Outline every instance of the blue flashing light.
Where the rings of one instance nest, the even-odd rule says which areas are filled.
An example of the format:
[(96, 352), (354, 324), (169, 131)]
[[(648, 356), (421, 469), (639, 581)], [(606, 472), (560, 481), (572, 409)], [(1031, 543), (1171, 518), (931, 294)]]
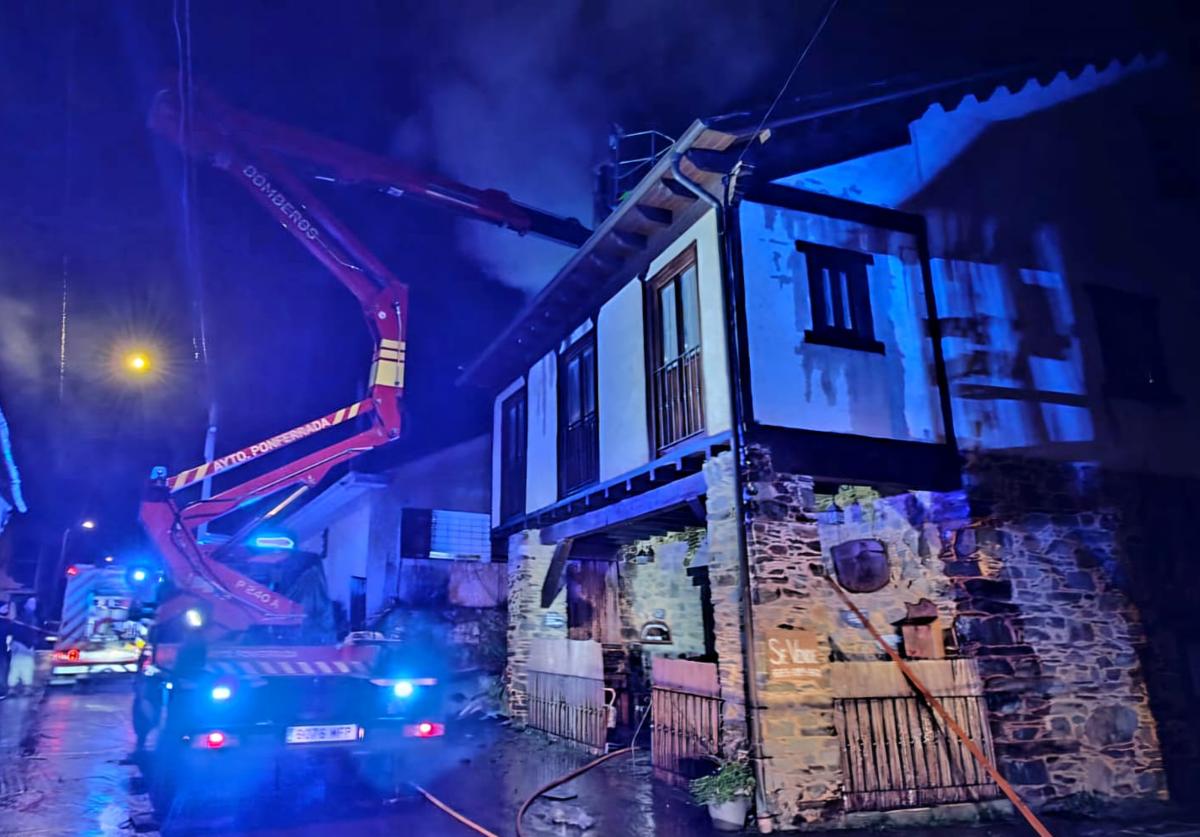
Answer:
[(219, 702), (228, 700), (232, 695), (232, 689), (226, 685), (218, 685), (212, 688), (211, 693), (212, 700)]
[(262, 535), (256, 536), (253, 540), (253, 546), (257, 548), (290, 550), (295, 548), (295, 541), (291, 537), (284, 535)]
[(411, 682), (402, 680), (394, 684), (392, 690), (394, 695), (399, 698), (406, 698), (412, 696), (415, 690), (414, 686)]

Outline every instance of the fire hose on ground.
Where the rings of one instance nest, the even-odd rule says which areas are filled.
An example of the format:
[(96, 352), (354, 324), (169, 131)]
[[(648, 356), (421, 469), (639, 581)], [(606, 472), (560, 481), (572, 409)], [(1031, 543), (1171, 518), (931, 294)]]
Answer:
[[(516, 827), (517, 837), (525, 837), (523, 822), (524, 815), (536, 800), (553, 789), (572, 780), (595, 767), (620, 755), (628, 753), (632, 756), (636, 753), (636, 741), (650, 714), (648, 706), (635, 730), (629, 746), (608, 753), (538, 788), (520, 807), (516, 816)], [(456, 820), (486, 837), (499, 837), (495, 833), (472, 821), (451, 808), (417, 784), (410, 785), (428, 801)]]
[[(544, 794), (605, 762), (624, 754), (633, 752), (633, 747), (625, 747), (606, 754), (538, 788), (519, 808), (516, 818), (516, 831), (518, 837), (526, 837), (522, 822), (525, 814), (534, 802)], [(459, 813), (418, 785), (412, 784), (413, 788), (432, 804), (459, 822), (486, 837), (498, 837), (498, 835)]]
[[(1039, 837), (1054, 837), (1051, 833), (1003, 777), (912, 669), (884, 639), (857, 606), (833, 579), (826, 574), (822, 565), (812, 565), (813, 573), (825, 579), (909, 681), (914, 688), (974, 757)], [(523, 822), (524, 815), (537, 799), (557, 787), (618, 756), (635, 751), (636, 738), (649, 713), (645, 713), (629, 746), (606, 754), (538, 788), (520, 807), (516, 816), (516, 837), (526, 837)], [(458, 813), (414, 783), (414, 788), (430, 802), (458, 821), (487, 837), (499, 837), (494, 833)]]

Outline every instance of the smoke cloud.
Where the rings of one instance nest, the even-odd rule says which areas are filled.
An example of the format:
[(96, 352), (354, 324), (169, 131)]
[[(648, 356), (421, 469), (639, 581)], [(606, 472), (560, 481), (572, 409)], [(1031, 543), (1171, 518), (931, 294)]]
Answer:
[(40, 386), (51, 358), (45, 357), (45, 340), (38, 340), (35, 307), (31, 302), (9, 294), (0, 294), (0, 384), (4, 385), (9, 399), (26, 396)]
[[(433, 159), (443, 171), (474, 186), (504, 189), (516, 200), (592, 224), (592, 170), (605, 156), (610, 125), (617, 121), (630, 131), (656, 127), (674, 136), (696, 117), (722, 112), (735, 103), (768, 101), (779, 81), (765, 72), (793, 53), (817, 7), (813, 2), (790, 4), (700, 0), (684, 3), (637, 0), (557, 0), (551, 3), (477, 3), (468, 20), (460, 4), (438, 4), (413, 25), (421, 40), (441, 47), (412, 81), (422, 107), (395, 129), (392, 152), (401, 157)], [(464, 244), (497, 279), (530, 292), (541, 288), (570, 256), (570, 249), (551, 242), (517, 238), (510, 233), (468, 221), (459, 225)]]

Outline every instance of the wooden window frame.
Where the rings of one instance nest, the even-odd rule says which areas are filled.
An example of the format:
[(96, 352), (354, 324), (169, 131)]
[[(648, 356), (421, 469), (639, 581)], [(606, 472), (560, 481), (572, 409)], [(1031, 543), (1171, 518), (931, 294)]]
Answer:
[[(600, 411), (598, 381), (598, 360), (596, 332), (594, 326), (560, 353), (558, 359), (558, 432), (557, 436), (558, 466), (558, 485), (559, 497), (563, 498), (588, 485), (596, 483), (599, 478), (599, 421)], [(571, 360), (583, 354), (590, 346), (592, 361), (591, 381), (592, 385), (592, 401), (594, 409), (591, 442), (592, 472), (581, 479), (568, 480), (566, 471), (567, 425), (567, 393), (566, 378), (568, 366)], [(583, 416), (581, 408), (581, 421)]]
[[(875, 337), (869, 279), (866, 268), (874, 263), (874, 257), (868, 253), (804, 241), (796, 240), (795, 247), (805, 258), (812, 326), (804, 332), (804, 342), (881, 354), (885, 352), (884, 344)], [(823, 279), (825, 270), (835, 268), (836, 275), (845, 277), (844, 293), (842, 284), (831, 285), (832, 299), (826, 296)], [(835, 322), (831, 326), (823, 319), (827, 304)]]
[[(498, 465), (500, 472), (499, 487), (500, 495), (498, 508), (501, 522), (508, 521), (525, 513), (527, 490), (528, 456), (528, 413), (527, 388), (522, 386), (501, 401), (499, 459)], [(519, 440), (518, 450), (514, 453), (514, 458), (519, 459), (519, 474), (515, 480), (508, 472), (517, 466), (508, 466), (509, 457), (506, 457), (506, 441), (509, 435), (505, 425), (508, 418), (510, 405), (517, 401), (521, 404), (520, 411), (520, 430), (517, 436)]]
[[(699, 261), (697, 243), (693, 241), (644, 283), (645, 357), (649, 448), (656, 457), (685, 441), (701, 435), (706, 431), (707, 419), (704, 398), (704, 377), (702, 373), (703, 349), (703, 336), (701, 318)], [(681, 435), (672, 434), (664, 440), (665, 434), (659, 425), (662, 407), (658, 393), (658, 375), (663, 364), (662, 327), (662, 318), (659, 303), (659, 294), (662, 288), (683, 275), (690, 268), (694, 268), (696, 285), (697, 315), (697, 344), (694, 350), (695, 367), (697, 371), (693, 397), (698, 417), (695, 428)], [(683, 334), (683, 294), (676, 292), (676, 318), (678, 333)], [(677, 359), (683, 359), (686, 351)]]

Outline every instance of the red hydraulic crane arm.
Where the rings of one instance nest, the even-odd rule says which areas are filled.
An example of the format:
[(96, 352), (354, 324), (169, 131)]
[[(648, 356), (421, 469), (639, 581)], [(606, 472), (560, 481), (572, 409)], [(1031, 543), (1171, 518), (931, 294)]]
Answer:
[[(242, 630), (254, 624), (298, 624), (303, 618), (303, 608), (216, 560), (213, 549), (197, 541), (198, 526), (244, 505), (294, 487), (282, 502), (256, 516), (246, 529), (277, 513), (306, 490), (319, 483), (332, 467), (399, 437), (401, 422), (399, 402), (403, 394), (408, 290), (270, 149), (258, 148), (200, 112), (193, 114), (190, 130), (182, 134), (168, 104), (161, 98), (152, 113), (150, 125), (181, 145), (187, 153), (210, 160), (228, 172), (358, 299), (375, 342), (368, 398), (216, 460), (169, 477), (158, 471), (140, 510), (143, 524), (162, 554), (183, 601), (204, 606), (213, 632)], [(371, 419), (368, 428), (211, 497), (179, 508), (170, 496), (205, 478), (226, 471), (360, 416)]]
[[(379, 155), (232, 107), (207, 89), (200, 87), (194, 93), (195, 113), (204, 115), (208, 131), (237, 137), (243, 145), (299, 162), (315, 178), (351, 185), (364, 185), (393, 196), (415, 199), (455, 213), (513, 230), (520, 234), (533, 234), (573, 246), (580, 246), (592, 232), (578, 221), (514, 201), (507, 193), (493, 189), (480, 189), (434, 174), (417, 170), (389, 157)], [(179, 107), (173, 91), (165, 91), (157, 101), (151, 115), (151, 126), (170, 137), (179, 135)], [(192, 139), (202, 138), (193, 124)]]
[[(219, 549), (198, 543), (198, 527), (250, 503), (278, 494), (284, 499), (261, 512), (230, 539), (228, 549), (237, 549), (250, 530), (282, 509), (324, 478), (331, 468), (398, 437), (401, 423), (399, 401), (403, 394), (408, 290), (375, 255), (338, 219), (287, 164), (300, 165), (308, 176), (344, 184), (361, 184), (390, 195), (409, 197), (524, 234), (532, 233), (577, 246), (590, 234), (579, 222), (516, 203), (503, 192), (472, 188), (445, 178), (416, 171), (392, 159), (376, 155), (232, 108), (206, 89), (198, 88), (186, 115), (173, 91), (164, 91), (156, 99), (149, 118), (150, 127), (194, 157), (207, 160), (227, 172), (279, 223), (357, 298), (375, 342), (368, 398), (233, 453), (168, 477), (164, 469), (157, 469), (141, 509), (142, 524), (156, 543), (181, 594), (171, 606), (179, 614), (194, 603), (209, 610), (210, 624), (218, 631), (238, 631), (254, 625), (297, 624), (303, 619), (302, 608), (216, 559)], [(325, 430), (364, 416), (370, 419), (368, 428), (210, 497), (179, 508), (170, 496), (204, 479), (225, 472)]]

